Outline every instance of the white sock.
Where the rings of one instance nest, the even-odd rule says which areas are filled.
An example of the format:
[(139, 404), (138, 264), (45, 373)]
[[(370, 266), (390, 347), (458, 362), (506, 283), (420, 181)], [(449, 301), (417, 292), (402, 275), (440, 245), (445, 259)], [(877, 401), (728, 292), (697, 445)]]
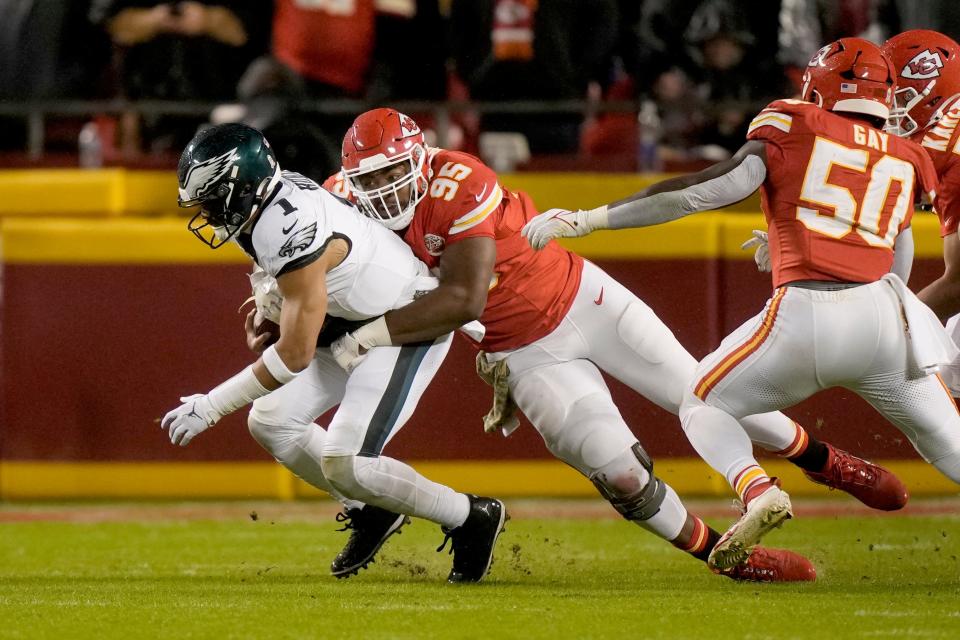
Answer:
[(429, 520), (449, 528), (454, 528), (463, 524), (468, 517), (470, 507), (468, 497), (446, 486), (429, 480), (404, 463), (388, 457), (328, 456), (322, 460), (326, 474), (343, 494), (381, 508)]

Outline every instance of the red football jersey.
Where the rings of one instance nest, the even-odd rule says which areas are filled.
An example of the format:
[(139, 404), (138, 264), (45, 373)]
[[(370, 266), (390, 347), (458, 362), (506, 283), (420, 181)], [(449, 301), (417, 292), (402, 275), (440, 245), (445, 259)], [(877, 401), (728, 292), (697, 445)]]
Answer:
[(895, 238), (910, 222), (916, 197), (922, 192), (933, 198), (937, 187), (936, 172), (928, 155), (914, 142), (881, 132), (859, 120), (822, 109), (810, 103), (793, 100), (778, 100), (767, 106), (751, 123), (746, 138), (765, 142), (767, 158), (767, 176), (761, 188), (761, 202), (769, 227), (769, 243), (775, 288), (796, 280), (873, 282), (891, 270)]
[[(433, 148), (429, 150), (430, 178), (427, 194), (417, 206), (413, 219), (403, 236), (415, 254), (432, 269), (438, 266), (443, 252), (447, 246), (469, 238), (486, 237), (495, 239), (497, 255), (486, 306), (480, 319), (487, 332), (479, 347), (488, 352), (504, 351), (525, 346), (545, 336), (557, 327), (571, 306), (579, 287), (583, 266), (582, 258), (552, 242), (541, 251), (533, 250), (519, 232), (526, 222), (538, 213), (530, 197), (526, 193), (509, 191), (501, 186), (494, 171), (477, 158), (469, 154)], [(350, 195), (346, 184), (339, 173), (325, 181), (324, 187), (343, 198)]]
[(936, 126), (929, 130), (915, 134), (911, 139), (920, 144), (929, 154), (935, 167), (939, 180), (939, 186), (935, 206), (940, 219), (942, 236), (946, 236), (957, 232), (960, 221), (960, 129), (957, 125), (960, 121), (960, 99), (949, 106)]

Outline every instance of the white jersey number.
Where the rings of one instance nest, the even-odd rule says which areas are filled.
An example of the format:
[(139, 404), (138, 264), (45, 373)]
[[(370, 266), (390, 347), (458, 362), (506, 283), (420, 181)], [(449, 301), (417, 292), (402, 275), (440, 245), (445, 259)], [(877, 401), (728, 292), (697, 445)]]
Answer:
[(460, 182), (472, 173), (472, 169), (460, 163), (446, 162), (438, 172), (438, 176), (432, 180), (430, 190), (430, 195), (435, 198), (442, 198), (447, 201), (452, 200), (457, 192)]
[[(862, 201), (859, 205), (850, 190), (827, 181), (834, 165), (867, 174), (870, 154), (867, 150), (849, 147), (818, 137), (808, 164), (800, 196), (802, 200), (833, 210), (833, 215), (826, 215), (815, 209), (797, 207), (797, 217), (809, 230), (839, 239), (855, 231), (871, 246), (892, 248), (901, 223), (909, 212), (915, 177), (914, 167), (908, 162), (886, 155), (874, 164), (870, 172), (870, 179)], [(882, 229), (880, 222), (893, 182), (899, 182), (900, 190), (889, 219)]]

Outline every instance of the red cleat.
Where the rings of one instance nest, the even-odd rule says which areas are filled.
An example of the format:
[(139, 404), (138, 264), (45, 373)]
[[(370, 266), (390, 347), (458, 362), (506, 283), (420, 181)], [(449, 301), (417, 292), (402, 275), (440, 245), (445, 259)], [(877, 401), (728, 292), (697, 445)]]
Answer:
[(756, 546), (745, 562), (725, 570), (714, 570), (719, 574), (738, 581), (759, 582), (781, 582), (812, 581), (816, 580), (816, 569), (808, 559), (801, 555), (788, 550), (778, 549), (772, 549)]
[(907, 503), (909, 496), (907, 488), (893, 473), (877, 465), (830, 445), (826, 444), (829, 454), (825, 470), (819, 473), (804, 471), (805, 475), (813, 482), (844, 491), (856, 498), (864, 504), (875, 509), (889, 511), (901, 509)]

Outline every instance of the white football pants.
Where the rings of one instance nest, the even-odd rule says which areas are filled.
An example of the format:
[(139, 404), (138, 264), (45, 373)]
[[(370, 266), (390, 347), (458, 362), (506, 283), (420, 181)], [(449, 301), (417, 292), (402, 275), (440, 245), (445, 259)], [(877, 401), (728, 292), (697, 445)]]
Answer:
[[(554, 332), (520, 349), (487, 355), (492, 361), (506, 358), (510, 373), (510, 388), (519, 407), (541, 435), (550, 452), (589, 478), (611, 475), (608, 468), (620, 468), (626, 452), (638, 441), (615, 406), (599, 370), (603, 370), (666, 410), (677, 415), (685, 389), (692, 380), (697, 363), (650, 308), (627, 289), (591, 262), (585, 262), (580, 288), (569, 312)], [(762, 445), (776, 451), (789, 447), (797, 433), (793, 421), (780, 413), (745, 418), (744, 425)], [(675, 492), (670, 488), (660, 514), (640, 524), (669, 540), (677, 537), (686, 519), (686, 511)], [(648, 472), (640, 468), (641, 486), (650, 480)]]
[[(466, 496), (427, 479), (400, 461), (381, 455), (382, 450), (407, 421), (449, 350), (453, 334), (448, 334), (432, 343), (371, 349), (364, 360), (349, 376), (335, 361), (328, 349), (319, 349), (310, 365), (291, 382), (254, 402), (248, 421), (251, 435), (282, 464), (308, 483), (329, 493), (350, 508), (366, 503), (396, 512), (427, 519), (448, 527), (458, 527), (468, 516), (469, 502)], [(340, 405), (326, 431), (313, 421), (336, 404)]]
[(937, 375), (907, 379), (907, 342), (899, 297), (885, 281), (837, 291), (820, 291), (788, 286), (777, 289), (763, 311), (727, 337), (718, 349), (700, 362), (694, 381), (685, 394), (681, 415), (684, 428), (695, 449), (712, 467), (729, 478), (734, 469), (755, 463), (748, 440), (734, 419), (745, 415), (789, 407), (828, 387), (844, 387), (861, 396), (904, 433), (922, 457), (956, 482), (960, 482), (960, 415), (942, 380)]
[[(960, 357), (959, 357), (942, 369), (941, 375), (949, 390), (954, 397), (960, 398)], [(947, 332), (956, 344), (960, 345), (960, 315), (956, 315), (949, 319), (946, 325)]]

